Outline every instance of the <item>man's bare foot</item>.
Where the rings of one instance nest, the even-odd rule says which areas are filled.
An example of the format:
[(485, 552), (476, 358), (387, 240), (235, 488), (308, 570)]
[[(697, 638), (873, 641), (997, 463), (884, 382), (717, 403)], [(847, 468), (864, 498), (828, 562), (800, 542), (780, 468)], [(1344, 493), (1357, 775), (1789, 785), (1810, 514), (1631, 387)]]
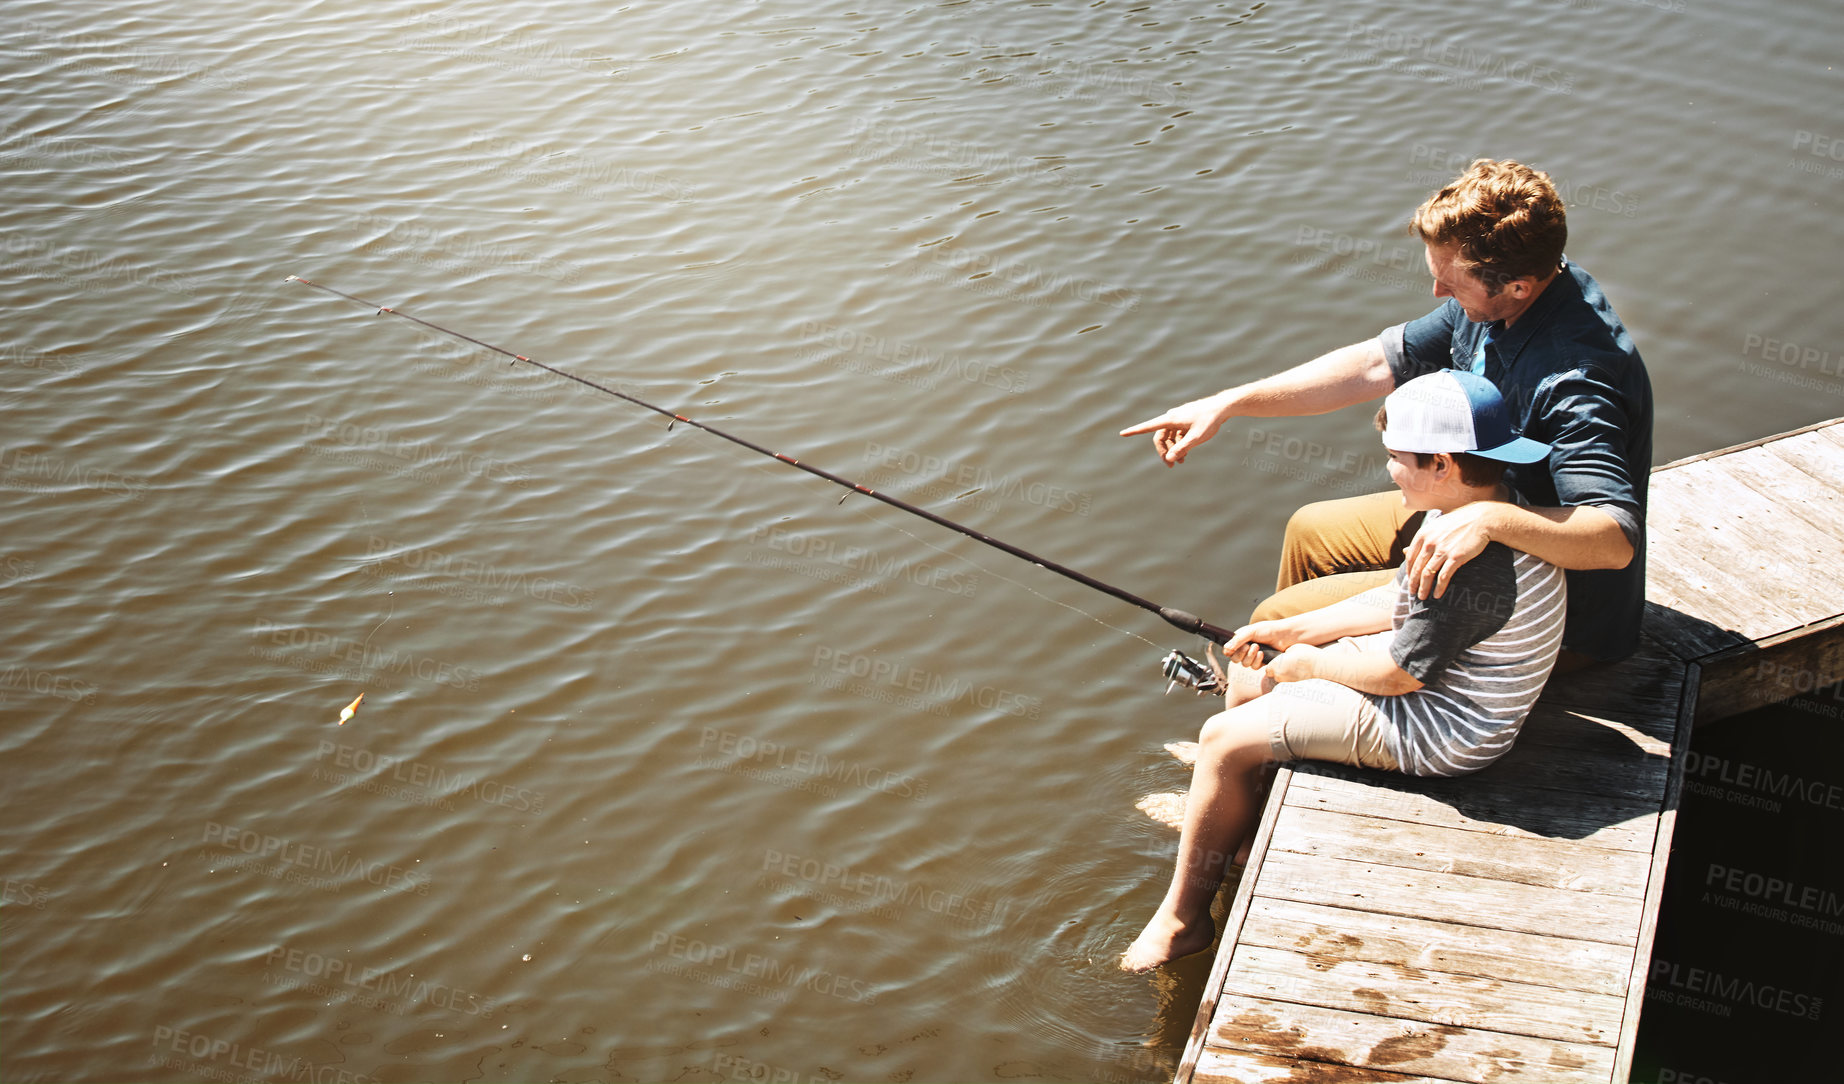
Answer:
[(1188, 924), (1161, 914), (1156, 915), (1120, 958), (1119, 965), (1122, 970), (1134, 973), (1148, 971), (1172, 960), (1208, 949), (1214, 937), (1214, 925), (1206, 915), (1199, 923)]
[(1173, 830), (1182, 830), (1187, 796), (1185, 792), (1166, 792), (1145, 795), (1136, 804), (1136, 808), (1153, 820)]
[(1197, 759), (1198, 742), (1168, 742), (1163, 747), (1179, 762), (1187, 766), (1194, 766)]

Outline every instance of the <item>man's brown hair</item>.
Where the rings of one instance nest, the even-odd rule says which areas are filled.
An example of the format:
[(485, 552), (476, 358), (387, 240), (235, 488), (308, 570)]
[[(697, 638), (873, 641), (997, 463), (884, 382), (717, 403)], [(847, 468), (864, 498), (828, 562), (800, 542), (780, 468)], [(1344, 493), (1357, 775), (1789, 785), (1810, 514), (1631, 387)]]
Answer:
[(1547, 174), (1514, 161), (1483, 159), (1474, 160), (1457, 179), (1431, 196), (1415, 211), (1408, 228), (1427, 245), (1457, 245), (1460, 263), (1495, 296), (1510, 280), (1530, 276), (1541, 282), (1559, 267), (1567, 237), (1566, 210)]

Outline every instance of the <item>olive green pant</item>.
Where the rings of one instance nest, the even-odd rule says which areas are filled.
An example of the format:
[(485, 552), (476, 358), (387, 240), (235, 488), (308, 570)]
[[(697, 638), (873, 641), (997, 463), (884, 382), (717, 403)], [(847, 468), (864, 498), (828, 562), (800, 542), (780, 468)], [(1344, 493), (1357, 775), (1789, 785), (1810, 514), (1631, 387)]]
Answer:
[(1251, 620), (1258, 621), (1293, 616), (1338, 602), (1390, 581), (1394, 569), (1403, 563), (1407, 547), (1422, 523), (1423, 513), (1405, 508), (1399, 490), (1307, 504), (1294, 513), (1286, 526), (1276, 592), (1255, 608)]

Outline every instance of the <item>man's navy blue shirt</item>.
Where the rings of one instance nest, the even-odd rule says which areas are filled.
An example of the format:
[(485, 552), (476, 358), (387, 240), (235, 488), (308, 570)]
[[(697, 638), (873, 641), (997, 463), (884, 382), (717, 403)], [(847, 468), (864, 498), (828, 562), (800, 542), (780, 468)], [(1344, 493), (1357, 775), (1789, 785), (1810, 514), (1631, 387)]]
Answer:
[(1385, 330), (1379, 338), (1398, 386), (1415, 377), (1448, 368), (1478, 370), (1499, 388), (1522, 435), (1553, 446), (1547, 461), (1508, 467), (1507, 482), (1533, 507), (1597, 506), (1618, 520), (1634, 550), (1634, 560), (1622, 570), (1567, 571), (1569, 601), (1563, 646), (1605, 661), (1624, 657), (1636, 649), (1644, 603), (1645, 511), (1652, 451), (1653, 403), (1648, 375), (1630, 336), (1593, 278), (1565, 260), (1561, 271), (1514, 324), (1472, 322), (1452, 297), (1423, 318)]

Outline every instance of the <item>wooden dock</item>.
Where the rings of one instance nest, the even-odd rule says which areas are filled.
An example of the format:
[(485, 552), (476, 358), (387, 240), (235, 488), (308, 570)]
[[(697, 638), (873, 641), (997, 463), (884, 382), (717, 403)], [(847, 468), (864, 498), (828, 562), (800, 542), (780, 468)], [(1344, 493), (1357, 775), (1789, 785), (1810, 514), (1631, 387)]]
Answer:
[(1844, 677), (1844, 582), (1828, 561), (1844, 544), (1844, 419), (1837, 420), (1658, 467), (1650, 479), (1647, 609), (1643, 647), (1630, 659), (1553, 678), (1510, 755), (1480, 774), (1456, 780), (1421, 779), (1307, 761), (1279, 771), (1222, 934), (1177, 1082), (1589, 1081), (1618, 1084), (1628, 1077), (1691, 726), (1806, 692)]

